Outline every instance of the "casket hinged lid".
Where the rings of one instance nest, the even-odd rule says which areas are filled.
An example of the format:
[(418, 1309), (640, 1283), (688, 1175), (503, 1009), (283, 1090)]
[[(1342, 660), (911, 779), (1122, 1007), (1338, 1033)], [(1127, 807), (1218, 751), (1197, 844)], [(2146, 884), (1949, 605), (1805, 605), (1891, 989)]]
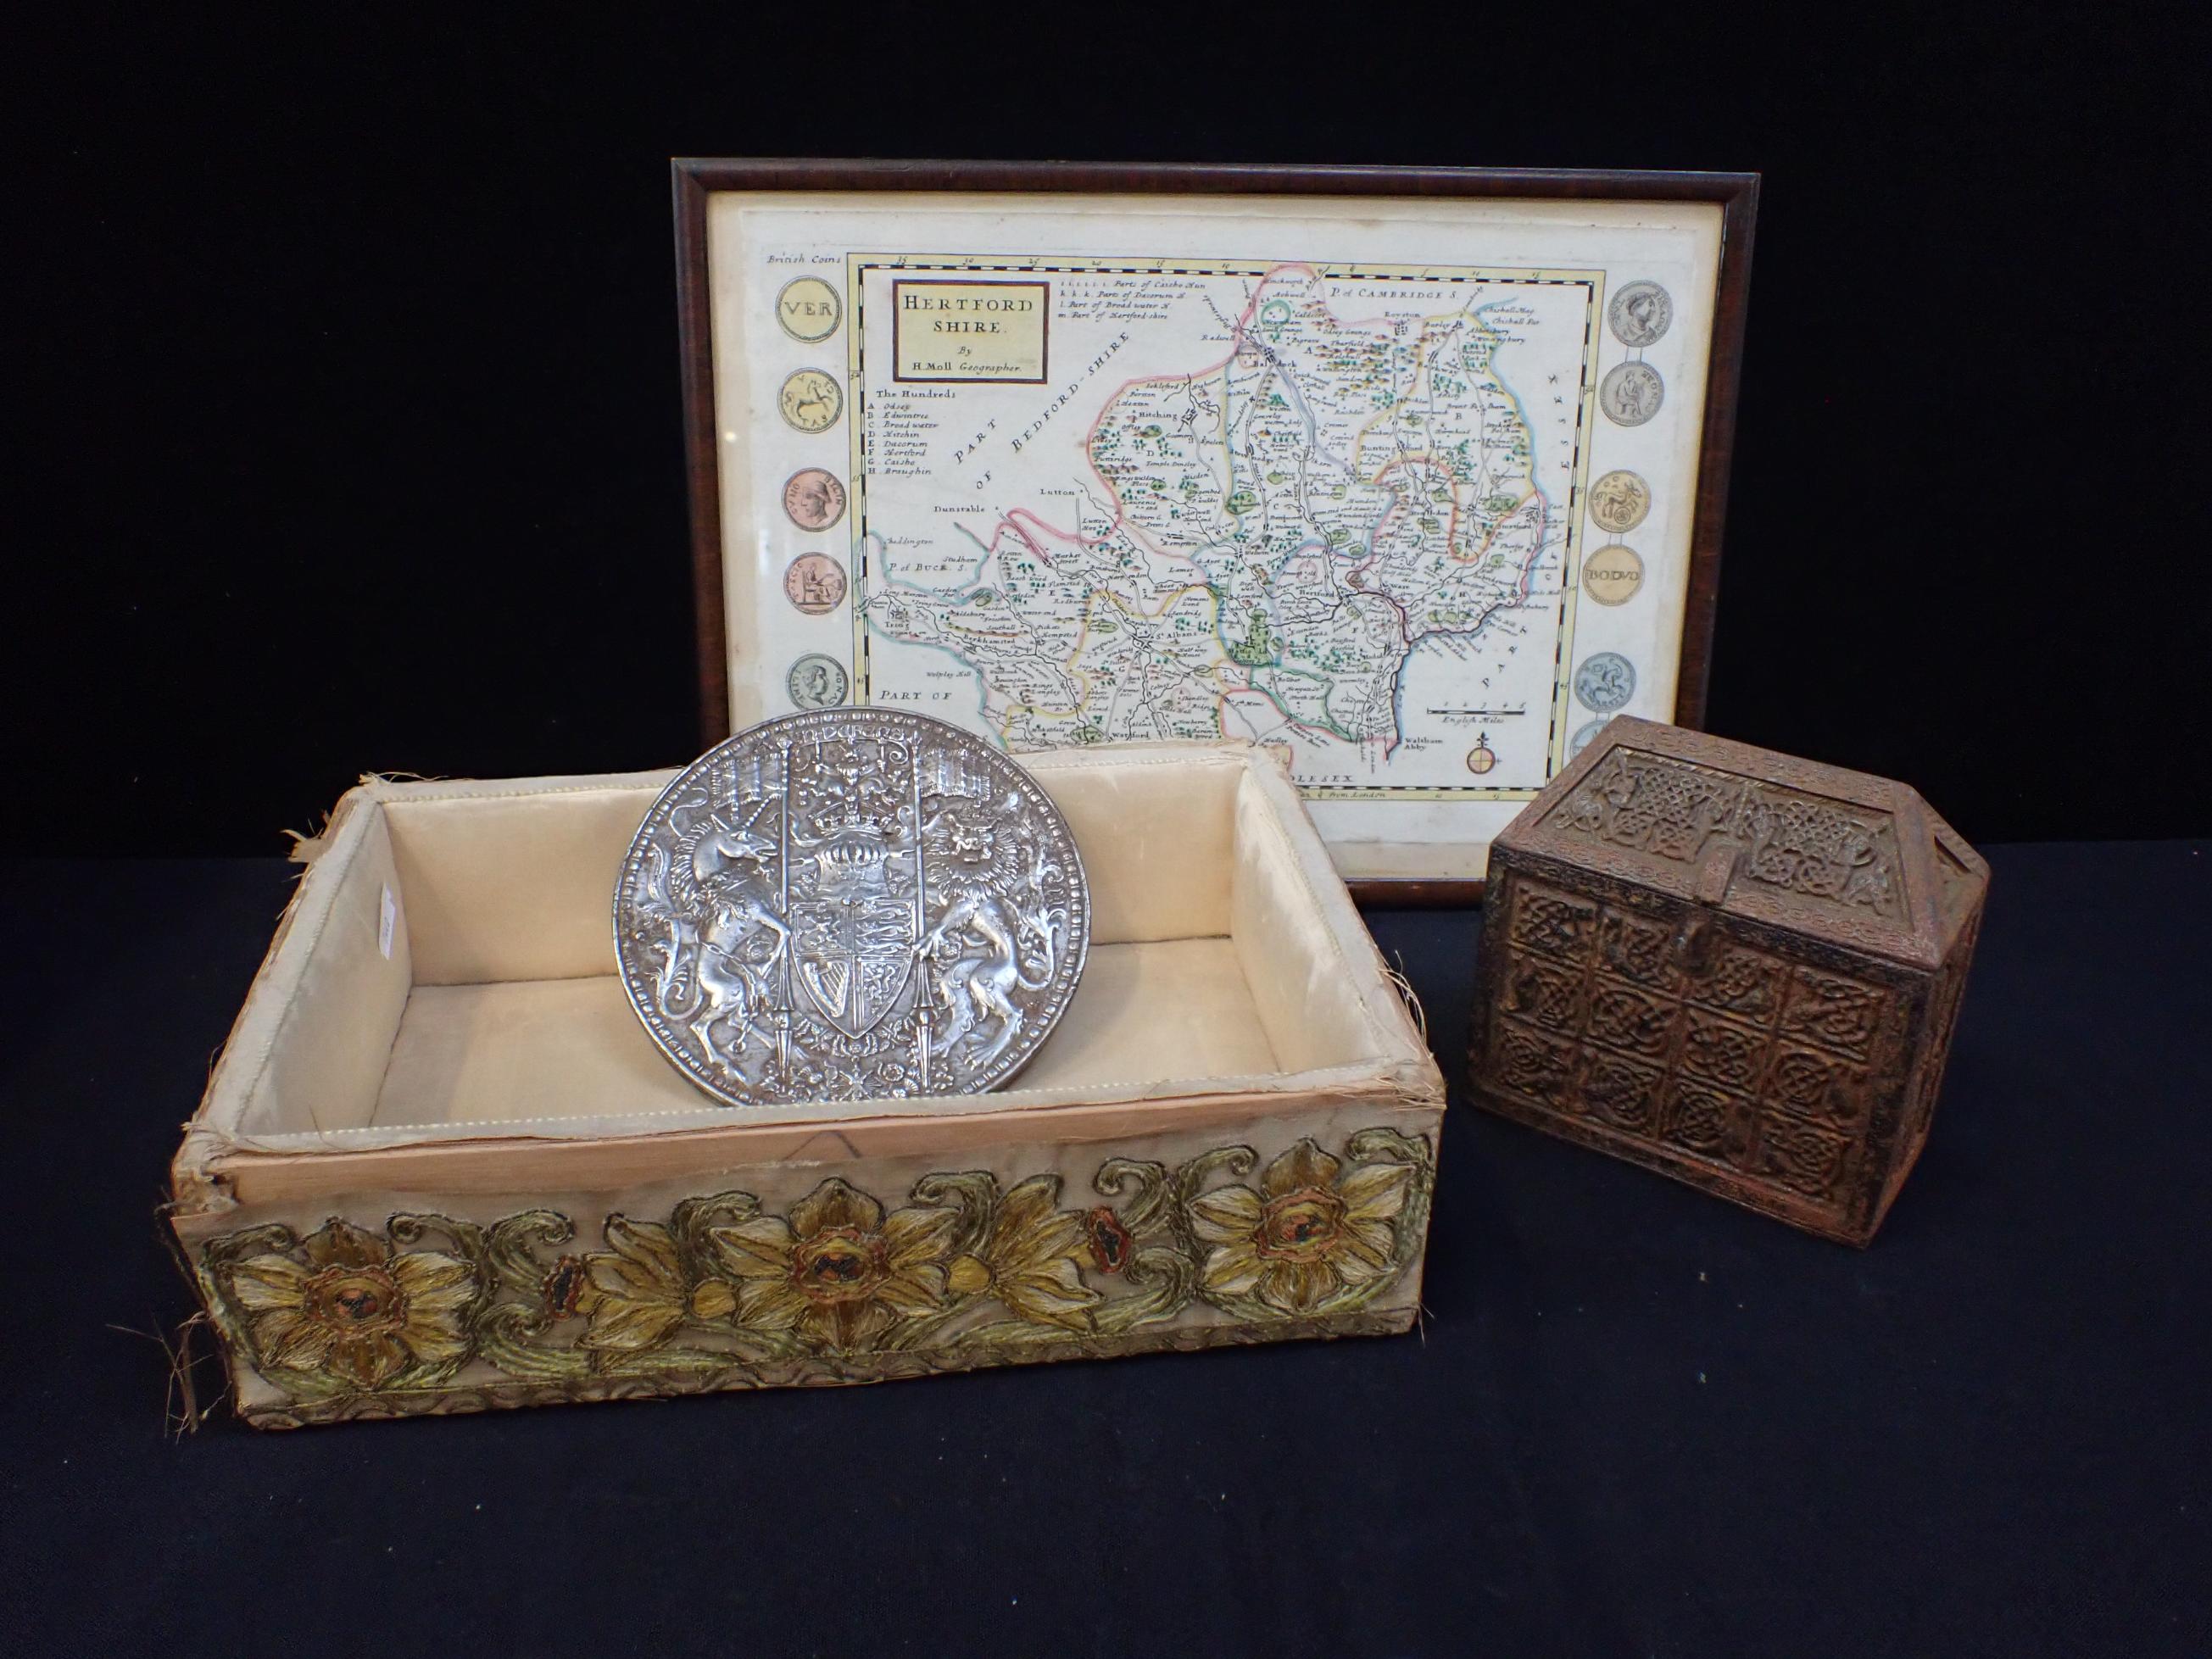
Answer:
[(1478, 980), (1473, 1079), (1483, 1103), (1511, 1116), (1638, 1162), (1825, 1235), (1862, 1243), (1872, 1235), (1924, 1139), (1986, 891), (1987, 866), (1907, 785), (1626, 716), (1612, 721), (1497, 839)]

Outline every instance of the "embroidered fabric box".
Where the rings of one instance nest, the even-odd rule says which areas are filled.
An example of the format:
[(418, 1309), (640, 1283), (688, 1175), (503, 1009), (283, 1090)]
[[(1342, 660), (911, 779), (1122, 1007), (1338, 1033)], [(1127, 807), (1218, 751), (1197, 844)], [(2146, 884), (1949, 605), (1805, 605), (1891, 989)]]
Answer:
[(1625, 716), (1611, 721), (1493, 843), (1477, 980), (1471, 1074), (1480, 1103), (1504, 1115), (1654, 1169), (1826, 1237), (1864, 1245), (1881, 1223), (1927, 1135), (1982, 914), (1988, 866), (1909, 787)]
[(1443, 1082), (1291, 787), (1259, 750), (1191, 744), (1072, 750), (1028, 763), (1070, 820), (1091, 880), (1094, 945), (1077, 998), (1036, 1060), (1005, 1090), (986, 1095), (732, 1109), (711, 1105), (656, 1053), (615, 979), (609, 908), (619, 858), (668, 773), (489, 782), (367, 783), (346, 795), (321, 836), (173, 1166), (172, 1223), (227, 1354), (238, 1409), (259, 1426), (711, 1389), (863, 1382), (998, 1364), (1407, 1329), (1416, 1315)]

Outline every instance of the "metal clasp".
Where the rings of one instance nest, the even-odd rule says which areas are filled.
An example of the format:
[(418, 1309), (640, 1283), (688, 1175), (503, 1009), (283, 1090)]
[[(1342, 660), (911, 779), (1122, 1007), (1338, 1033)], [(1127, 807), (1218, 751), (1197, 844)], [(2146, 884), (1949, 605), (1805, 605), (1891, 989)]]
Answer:
[(1693, 896), (1700, 904), (1716, 906), (1724, 902), (1743, 854), (1743, 844), (1730, 841), (1717, 841), (1708, 846), (1700, 860), (1693, 887)]
[(1714, 937), (1706, 911), (1723, 904), (1745, 850), (1740, 842), (1723, 840), (1710, 844), (1700, 859), (1691, 894), (1697, 905), (1685, 915), (1674, 940), (1673, 953), (1677, 966), (1692, 975), (1701, 975), (1710, 966), (1714, 947)]

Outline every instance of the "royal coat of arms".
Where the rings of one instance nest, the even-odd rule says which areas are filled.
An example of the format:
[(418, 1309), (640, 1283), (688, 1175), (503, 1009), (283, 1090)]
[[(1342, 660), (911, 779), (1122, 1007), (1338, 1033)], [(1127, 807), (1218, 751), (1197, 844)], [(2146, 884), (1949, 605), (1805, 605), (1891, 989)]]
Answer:
[(617, 955), (629, 998), (657, 1043), (694, 1081), (731, 1104), (974, 1091), (1000, 1084), (1032, 1055), (1072, 996), (1088, 945), (1088, 896), (1076, 847), (1058, 810), (1013, 761), (954, 726), (899, 711), (866, 708), (812, 711), (763, 724), (726, 742), (678, 776), (647, 815), (624, 862), (615, 904)]

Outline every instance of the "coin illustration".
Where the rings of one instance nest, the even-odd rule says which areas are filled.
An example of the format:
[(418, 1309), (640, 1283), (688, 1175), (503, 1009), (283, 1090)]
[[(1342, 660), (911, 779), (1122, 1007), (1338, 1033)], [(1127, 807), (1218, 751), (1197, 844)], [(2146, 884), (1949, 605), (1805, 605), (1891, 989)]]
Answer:
[[(808, 553), (794, 560), (785, 573), (783, 586), (787, 599), (795, 608), (807, 615), (824, 615), (833, 611), (843, 601), (848, 586), (845, 571), (832, 556), (820, 553)], [(837, 696), (826, 700), (831, 703), (842, 702), (842, 687)], [(794, 691), (793, 702), (801, 701)]]
[(1591, 519), (1607, 532), (1619, 536), (1638, 527), (1648, 514), (1652, 500), (1647, 482), (1633, 471), (1616, 470), (1601, 476), (1591, 487), (1589, 508)]
[(1621, 708), (1633, 696), (1637, 678), (1634, 667), (1626, 658), (1614, 652), (1601, 652), (1587, 658), (1575, 674), (1573, 687), (1576, 696), (1594, 713), (1610, 714)]
[(1581, 578), (1583, 591), (1592, 599), (1607, 606), (1626, 604), (1639, 589), (1644, 575), (1644, 563), (1636, 552), (1624, 544), (1614, 543), (1599, 548), (1583, 561)]
[(1638, 359), (1619, 363), (1602, 378), (1599, 391), (1600, 405), (1609, 418), (1620, 426), (1632, 427), (1642, 425), (1657, 415), (1664, 397), (1664, 384), (1657, 370)]
[(811, 434), (825, 431), (836, 423), (842, 411), (842, 392), (837, 381), (829, 373), (813, 368), (796, 371), (784, 380), (779, 396), (779, 408), (787, 422), (801, 432)]
[(793, 523), (804, 531), (819, 531), (830, 528), (843, 515), (847, 499), (844, 486), (833, 473), (820, 468), (808, 468), (793, 474), (785, 483), (782, 498), (785, 510)]
[(817, 709), (836, 707), (844, 703), (849, 689), (849, 678), (844, 665), (835, 659), (820, 653), (809, 653), (796, 659), (787, 675), (787, 686), (792, 702), (801, 709)]
[(1672, 322), (1672, 300), (1667, 290), (1656, 282), (1645, 280), (1630, 283), (1614, 294), (1607, 307), (1607, 325), (1617, 339), (1632, 349), (1651, 346), (1666, 334)]
[(1582, 725), (1572, 735), (1567, 750), (1567, 757), (1571, 759), (1578, 755), (1607, 723), (1608, 716), (1601, 716)]
[(828, 338), (838, 327), (842, 314), (842, 304), (836, 289), (819, 276), (802, 276), (785, 285), (776, 299), (777, 319), (786, 332), (794, 338), (811, 344)]
[(677, 776), (647, 813), (623, 861), (614, 895), (613, 924), (619, 974), (631, 1005), (655, 1044), (700, 1089), (732, 1106), (977, 1092), (999, 1085), (1033, 1056), (1073, 998), (1088, 953), (1091, 900), (1079, 851), (1059, 810), (1015, 761), (980, 738), (942, 722), (899, 710), (868, 708), (805, 712), (764, 722), (718, 745)]

